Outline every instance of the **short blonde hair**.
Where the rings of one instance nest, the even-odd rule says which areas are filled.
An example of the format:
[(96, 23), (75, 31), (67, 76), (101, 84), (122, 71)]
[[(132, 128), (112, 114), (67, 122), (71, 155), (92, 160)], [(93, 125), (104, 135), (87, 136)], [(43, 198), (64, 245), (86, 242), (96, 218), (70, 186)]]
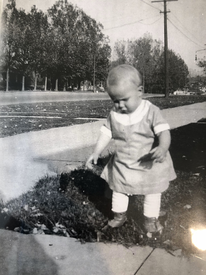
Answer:
[(142, 77), (138, 70), (132, 66), (127, 64), (121, 64), (123, 65), (119, 65), (110, 70), (110, 71), (107, 78), (107, 87), (119, 84), (121, 82), (128, 81), (135, 85), (137, 87), (141, 86), (142, 84)]

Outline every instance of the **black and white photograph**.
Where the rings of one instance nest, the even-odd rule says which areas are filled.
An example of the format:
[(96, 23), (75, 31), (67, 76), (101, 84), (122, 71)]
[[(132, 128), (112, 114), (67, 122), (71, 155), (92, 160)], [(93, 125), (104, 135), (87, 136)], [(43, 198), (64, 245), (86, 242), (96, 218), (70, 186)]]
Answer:
[(6, 0), (0, 0), (0, 216), (0, 275), (201, 275), (206, 274), (206, 30), (206, 0)]

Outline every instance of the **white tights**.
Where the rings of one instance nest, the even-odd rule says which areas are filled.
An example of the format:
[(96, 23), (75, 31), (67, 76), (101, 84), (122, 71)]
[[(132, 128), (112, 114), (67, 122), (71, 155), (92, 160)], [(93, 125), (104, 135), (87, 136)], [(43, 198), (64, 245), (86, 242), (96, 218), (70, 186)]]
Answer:
[[(151, 194), (145, 195), (144, 202), (144, 216), (149, 217), (154, 217), (158, 218), (159, 216), (161, 201), (161, 193), (157, 193), (159, 194)], [(116, 213), (119, 213), (126, 212), (128, 207), (129, 201), (129, 195), (124, 194), (113, 191), (112, 200), (112, 211)]]

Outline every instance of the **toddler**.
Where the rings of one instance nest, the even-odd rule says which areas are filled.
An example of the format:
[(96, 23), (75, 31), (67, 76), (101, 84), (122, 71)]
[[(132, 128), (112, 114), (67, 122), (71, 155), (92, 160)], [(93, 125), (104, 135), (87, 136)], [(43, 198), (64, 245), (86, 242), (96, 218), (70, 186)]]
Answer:
[(102, 173), (101, 177), (107, 181), (112, 191), (112, 210), (114, 214), (114, 218), (108, 222), (108, 225), (114, 228), (123, 225), (127, 219), (126, 214), (129, 201), (129, 196), (138, 194), (145, 195), (144, 200), (144, 227), (147, 232), (158, 232), (163, 229), (158, 219), (160, 211), (161, 199), (161, 193), (167, 189), (170, 181), (176, 178), (176, 176), (168, 149), (169, 149), (171, 139), (168, 124), (161, 115), (159, 108), (148, 101), (142, 99), (143, 87), (140, 73), (133, 67), (129, 65), (119, 65), (111, 70), (108, 75), (107, 82), (107, 90), (110, 97), (114, 103), (114, 107), (108, 116), (106, 124), (102, 126), (99, 138), (93, 153), (89, 158), (86, 165), (90, 166), (92, 162), (96, 165), (99, 155), (113, 138), (115, 151)]

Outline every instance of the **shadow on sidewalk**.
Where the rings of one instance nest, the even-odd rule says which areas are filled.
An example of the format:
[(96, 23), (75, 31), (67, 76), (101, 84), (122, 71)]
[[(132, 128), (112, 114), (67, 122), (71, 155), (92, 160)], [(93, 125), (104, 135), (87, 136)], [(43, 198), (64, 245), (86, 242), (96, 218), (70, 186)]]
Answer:
[(9, 274), (40, 275), (45, 275), (58, 274), (58, 267), (54, 260), (46, 254), (41, 246), (35, 239), (32, 235), (29, 236), (15, 233), (11, 231), (0, 230), (0, 241), (1, 245), (0, 256), (0, 263), (1, 269), (0, 273), (5, 275)]

